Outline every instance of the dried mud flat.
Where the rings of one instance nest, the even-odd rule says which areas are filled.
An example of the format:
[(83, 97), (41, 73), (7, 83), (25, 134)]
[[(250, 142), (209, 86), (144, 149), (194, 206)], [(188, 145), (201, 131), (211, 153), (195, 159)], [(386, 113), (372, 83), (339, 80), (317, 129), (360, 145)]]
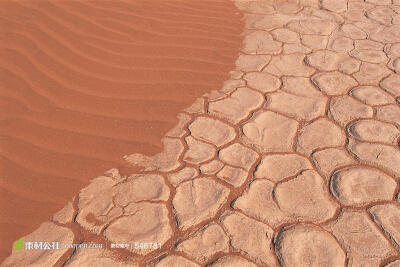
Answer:
[(145, 171), (129, 176), (121, 175), (116, 168), (95, 179), (71, 202), (38, 229), (22, 239), (26, 241), (44, 240), (71, 243), (103, 242), (114, 243), (137, 242), (160, 242), (160, 249), (91, 249), (36, 251), (15, 251), (3, 262), (3, 266), (53, 266), (335, 266), (400, 266), (400, 208), (399, 189), (400, 167), (400, 74), (400, 2), (396, 0), (346, 1), (342, 0), (256, 1), (235, 0), (235, 4), (245, 15), (244, 41), (235, 68), (221, 90), (204, 95), (178, 116), (180, 122), (163, 137), (164, 150), (151, 158), (135, 153), (124, 158), (133, 165), (143, 167)]

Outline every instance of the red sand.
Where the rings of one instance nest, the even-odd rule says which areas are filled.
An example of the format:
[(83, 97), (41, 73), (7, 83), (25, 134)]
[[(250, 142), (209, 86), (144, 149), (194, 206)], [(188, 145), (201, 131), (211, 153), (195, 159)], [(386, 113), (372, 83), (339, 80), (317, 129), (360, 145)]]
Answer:
[(94, 177), (113, 167), (128, 168), (122, 160), (123, 155), (134, 153), (154, 154), (161, 151), (161, 137), (177, 123), (176, 114), (205, 92), (219, 89), (233, 67), (241, 41), (239, 36), (242, 30), (240, 14), (229, 0), (206, 1), (190, 0), (79, 1), (32, 1), (1, 1), (0, 6), (0, 69), (0, 108), (1, 112), (0, 137), (0, 262), (11, 252), (12, 241), (31, 232), (58, 210)]

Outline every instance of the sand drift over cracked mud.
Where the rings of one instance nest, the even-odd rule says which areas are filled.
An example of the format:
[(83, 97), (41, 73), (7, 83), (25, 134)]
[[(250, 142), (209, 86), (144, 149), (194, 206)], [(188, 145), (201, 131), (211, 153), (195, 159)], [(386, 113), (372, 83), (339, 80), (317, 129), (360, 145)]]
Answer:
[(176, 115), (204, 93), (213, 90), (220, 89), (234, 65), (241, 42), (240, 34), (243, 27), (240, 14), (231, 1), (158, 0), (142, 1), (30, 1), (4, 1), (0, 2), (1, 104), (0, 215), (0, 262), (11, 253), (10, 245), (16, 239), (31, 232), (63, 206), (95, 177), (114, 166), (122, 172), (133, 173), (122, 156), (136, 152), (152, 155), (162, 150), (161, 137), (177, 123)]
[(150, 157), (137, 153), (126, 156), (125, 160), (134, 166), (141, 166), (144, 170), (131, 175), (123, 175), (115, 168), (96, 178), (67, 205), (36, 230), (22, 239), (29, 241), (43, 239), (60, 242), (159, 243), (154, 249), (132, 246), (120, 249), (35, 251), (14, 250), (4, 263), (5, 267), (26, 264), (76, 266), (302, 266), (400, 266), (400, 147), (400, 64), (400, 0), (361, 1), (329, 0), (258, 1), (236, 0), (235, 4), (244, 13), (245, 27), (241, 52), (236, 61), (236, 68), (220, 90), (205, 94), (178, 115), (179, 123), (163, 136), (163, 152)]

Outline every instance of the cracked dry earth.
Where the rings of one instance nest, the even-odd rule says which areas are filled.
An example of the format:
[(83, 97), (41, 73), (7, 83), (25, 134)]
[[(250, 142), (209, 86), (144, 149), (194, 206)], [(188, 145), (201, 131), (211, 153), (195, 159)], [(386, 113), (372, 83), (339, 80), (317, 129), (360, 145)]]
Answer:
[(161, 242), (160, 249), (98, 249), (15, 251), (4, 261), (3, 266), (245, 266), (400, 266), (400, 210), (399, 189), (400, 167), (400, 0), (347, 1), (343, 0), (253, 1), (236, 0), (235, 4), (245, 15), (246, 26), (242, 48), (230, 80), (226, 81), (222, 89), (203, 96), (178, 116), (181, 122), (163, 138), (164, 151), (150, 158), (139, 154), (126, 156), (127, 161), (144, 169), (141, 173), (122, 178), (116, 168), (93, 180), (75, 199), (23, 240), (75, 243), (101, 242), (114, 243), (139, 242)]

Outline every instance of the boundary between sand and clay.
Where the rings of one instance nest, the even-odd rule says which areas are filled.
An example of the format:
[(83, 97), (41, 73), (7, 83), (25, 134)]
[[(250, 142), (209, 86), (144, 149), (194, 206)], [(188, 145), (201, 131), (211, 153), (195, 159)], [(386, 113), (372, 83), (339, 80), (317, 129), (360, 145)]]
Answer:
[(35, 231), (22, 239), (26, 242), (44, 240), (62, 243), (135, 243), (126, 248), (100, 250), (96, 249), (14, 250), (3, 266), (94, 266), (264, 266), (400, 266), (399, 198), (400, 156), (399, 58), (400, 54), (400, 4), (398, 0), (388, 1), (303, 0), (295, 1), (250, 1), (236, 0), (235, 4), (243, 12), (246, 23), (242, 48), (231, 77), (220, 90), (211, 92), (197, 99), (195, 103), (178, 115), (179, 123), (163, 137), (164, 151), (152, 157), (136, 154), (125, 156), (126, 161), (143, 168), (142, 172), (128, 177), (120, 175), (115, 168), (96, 178), (48, 222), (44, 223)]

